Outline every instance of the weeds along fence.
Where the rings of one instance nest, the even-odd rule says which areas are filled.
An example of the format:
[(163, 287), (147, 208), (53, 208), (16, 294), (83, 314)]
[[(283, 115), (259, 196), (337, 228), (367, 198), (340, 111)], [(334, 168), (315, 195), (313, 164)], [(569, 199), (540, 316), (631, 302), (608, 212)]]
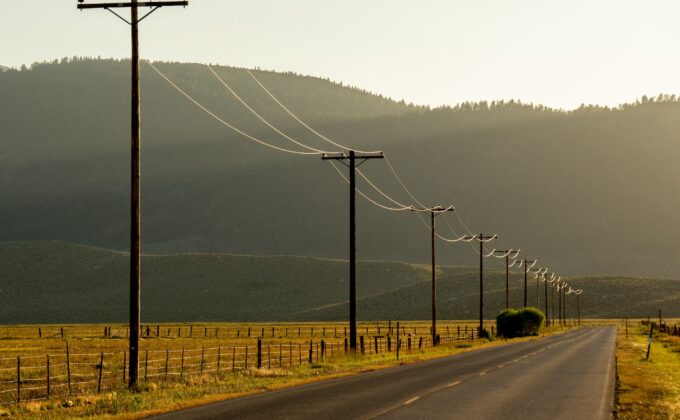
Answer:
[[(348, 337), (349, 332), (347, 327), (342, 325), (332, 326), (307, 325), (303, 326), (288, 325), (258, 326), (233, 326), (190, 324), (148, 324), (140, 327), (140, 336), (144, 338), (211, 338), (215, 339), (271, 337), (282, 338), (343, 338)], [(29, 339), (44, 338), (49, 339), (59, 338), (63, 339), (76, 338), (129, 338), (129, 329), (126, 325), (96, 326), (69, 326), (45, 325), (43, 326), (6, 326), (0, 327), (0, 339)], [(358, 328), (358, 334), (369, 336), (391, 334), (396, 335), (396, 322), (364, 324)], [(439, 327), (437, 331), (449, 334), (459, 330), (465, 331), (476, 328), (476, 324), (464, 322), (450, 322)], [(408, 325), (401, 325), (400, 329), (404, 334), (423, 335), (431, 334), (430, 327), (425, 324), (414, 324)]]
[[(268, 343), (258, 337), (252, 344), (210, 347), (159, 350), (141, 349), (139, 356), (139, 380), (150, 382), (179, 382), (202, 375), (225, 375), (251, 369), (291, 368), (346, 356), (349, 352), (347, 339), (336, 340), (310, 339), (308, 343), (295, 342), (281, 343)], [(71, 353), (67, 342), (65, 353), (22, 357), (0, 358), (0, 404), (10, 404), (28, 401), (46, 400), (50, 398), (101, 392), (120, 388), (127, 383), (128, 352)], [(432, 337), (407, 334), (398, 337), (390, 335), (359, 336), (357, 356), (392, 353), (408, 353), (432, 346)], [(450, 333), (439, 336), (440, 344), (456, 343), (478, 339), (477, 331), (469, 329), (467, 333)]]

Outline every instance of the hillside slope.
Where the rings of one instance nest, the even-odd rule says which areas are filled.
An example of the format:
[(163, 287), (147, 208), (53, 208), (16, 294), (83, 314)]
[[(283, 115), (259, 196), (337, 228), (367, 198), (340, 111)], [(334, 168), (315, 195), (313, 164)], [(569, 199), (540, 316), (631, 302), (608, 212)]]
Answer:
[[(347, 265), (345, 261), (289, 256), (262, 257), (219, 254), (183, 254), (179, 255), (145, 255), (142, 260), (142, 318), (146, 321), (284, 321), (343, 320), (347, 318)], [(40, 241), (0, 243), (0, 323), (73, 323), (126, 321), (129, 291), (128, 258), (124, 253), (81, 245)], [(358, 317), (362, 320), (389, 319), (428, 319), (430, 315), (430, 273), (428, 267), (394, 262), (362, 262), (358, 264)], [(649, 293), (649, 308), (661, 308), (667, 316), (680, 316), (680, 280), (596, 278), (570, 278), (570, 283), (586, 289), (582, 302), (584, 316), (605, 317), (646, 316), (645, 293)], [(443, 319), (473, 319), (478, 316), (478, 270), (467, 267), (440, 267), (438, 286), (439, 316)], [(485, 278), (486, 317), (493, 317), (504, 304), (504, 273), (489, 269)], [(517, 273), (512, 276), (511, 301), (513, 306), (521, 305), (523, 277)], [(530, 282), (530, 302), (534, 300), (535, 286)], [(568, 305), (573, 309), (573, 296)]]
[[(616, 274), (676, 278), (680, 272), (679, 224), (680, 196), (673, 193), (680, 182), (680, 173), (674, 157), (680, 154), (680, 105), (674, 96), (648, 100), (615, 110), (587, 107), (570, 113), (510, 102), (469, 104), (449, 109), (422, 109), (312, 77), (257, 71), (263, 83), (295, 112), (327, 136), (354, 147), (385, 150), (405, 182), (425, 204), (454, 204), (471, 229), (501, 234), (502, 246), (518, 247), (562, 274)], [(263, 255), (297, 255), (347, 258), (347, 187), (330, 166), (316, 156), (289, 156), (252, 143), (223, 127), (187, 101), (145, 65), (142, 69), (143, 152), (142, 171), (144, 251), (165, 253), (210, 252)], [(34, 66), (31, 70), (0, 72), (0, 124), (3, 128), (0, 159), (0, 240), (61, 240), (123, 250), (129, 246), (129, 131), (128, 64), (109, 60), (76, 60)], [(387, 213), (360, 200), (358, 204), (358, 252), (361, 259), (426, 263), (429, 258), (428, 232), (412, 213)], [(212, 77), (206, 67), (195, 64), (161, 63), (158, 67), (223, 118), (280, 146), (294, 146), (266, 128), (248, 112)], [(216, 70), (259, 112), (295, 137), (321, 148), (323, 144), (278, 108), (242, 69), (220, 67)], [(360, 168), (383, 189), (408, 205), (412, 201), (400, 188), (384, 162), (373, 161)], [(440, 262), (451, 265), (474, 265), (476, 255), (462, 245), (442, 246)], [(359, 177), (359, 188), (370, 193), (370, 187)], [(450, 219), (458, 233), (463, 229), (455, 219)], [(454, 235), (441, 223), (442, 234)]]

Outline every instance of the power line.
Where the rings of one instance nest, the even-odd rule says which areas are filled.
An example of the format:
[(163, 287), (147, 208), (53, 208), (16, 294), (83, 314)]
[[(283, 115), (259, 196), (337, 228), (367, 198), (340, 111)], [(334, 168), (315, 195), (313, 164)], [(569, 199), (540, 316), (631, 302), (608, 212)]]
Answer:
[(227, 122), (208, 109), (174, 83), (152, 63), (146, 60), (144, 61), (174, 88), (197, 107), (205, 112), (213, 118), (230, 129), (255, 142), (278, 151), (300, 155), (320, 155), (320, 152), (310, 152), (296, 151), (273, 145), (264, 141), (245, 132)]
[(286, 134), (270, 123), (265, 119), (244, 101), (214, 70), (210, 65), (206, 64), (206, 65), (209, 70), (214, 76), (241, 104), (261, 121), (277, 133), (297, 145), (307, 149), (319, 153), (327, 152), (319, 149), (317, 149), (299, 142)]

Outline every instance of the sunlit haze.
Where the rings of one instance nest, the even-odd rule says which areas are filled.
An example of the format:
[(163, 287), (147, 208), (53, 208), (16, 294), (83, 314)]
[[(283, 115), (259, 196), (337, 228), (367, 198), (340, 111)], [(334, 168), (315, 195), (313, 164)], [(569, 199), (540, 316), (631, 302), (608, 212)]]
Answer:
[[(203, 62), (295, 72), (328, 78), (400, 100), (434, 106), (477, 100), (514, 99), (568, 109), (577, 107), (582, 103), (614, 105), (646, 95), (679, 93), (680, 61), (678, 54), (680, 4), (676, 1), (588, 0), (552, 1), (529, 0), (512, 2), (500, 0), (423, 2), (390, 0), (328, 2), (307, 0), (284, 1), (250, 1), (192, 0), (188, 8), (169, 8), (141, 25), (141, 52), (144, 59)], [(0, 65), (18, 67), (24, 64), (69, 56), (96, 56), (123, 58), (129, 56), (128, 26), (104, 10), (76, 11), (76, 0), (2, 1)]]

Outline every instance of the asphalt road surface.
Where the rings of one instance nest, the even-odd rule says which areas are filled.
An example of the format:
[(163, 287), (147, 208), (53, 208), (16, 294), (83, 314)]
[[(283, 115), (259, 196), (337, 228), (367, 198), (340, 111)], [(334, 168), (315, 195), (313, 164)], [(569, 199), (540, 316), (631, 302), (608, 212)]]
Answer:
[(413, 419), (570, 419), (591, 420), (611, 418), (615, 377), (615, 361), (614, 357), (616, 333), (614, 328), (585, 328), (539, 340), (498, 346), (447, 357), (373, 372), (234, 399), (159, 416), (165, 419)]

